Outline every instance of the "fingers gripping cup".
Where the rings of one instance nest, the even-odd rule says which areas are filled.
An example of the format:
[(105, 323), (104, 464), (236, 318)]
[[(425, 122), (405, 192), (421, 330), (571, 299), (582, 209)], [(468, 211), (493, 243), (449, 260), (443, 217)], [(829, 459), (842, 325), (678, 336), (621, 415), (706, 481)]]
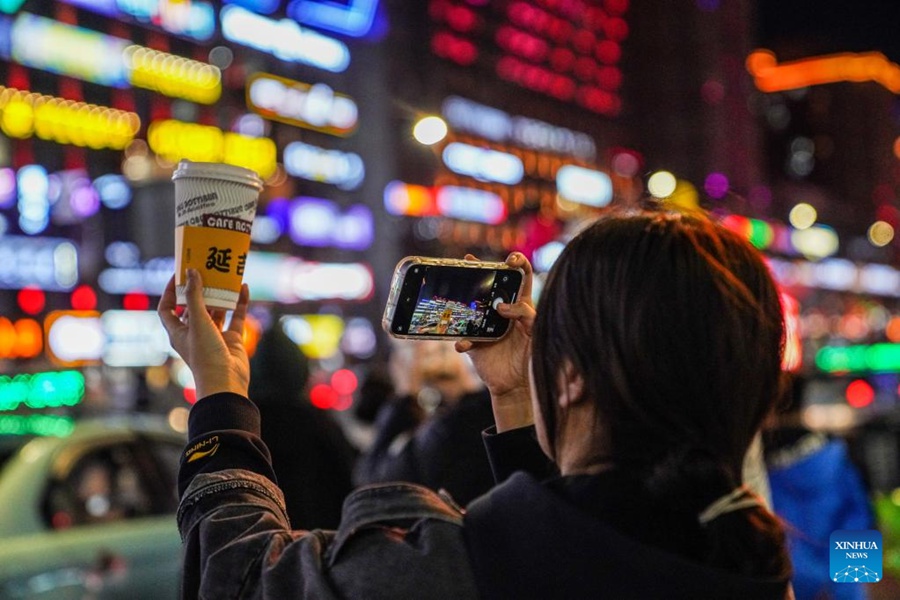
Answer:
[(173, 175), (176, 205), (175, 216), (176, 299), (178, 304), (185, 304), (186, 269), (195, 268), (201, 273), (204, 285), (203, 294), (207, 307), (233, 309), (237, 304), (250, 243), (250, 233), (262, 184), (260, 177), (251, 170), (226, 164), (197, 162), (181, 160)]

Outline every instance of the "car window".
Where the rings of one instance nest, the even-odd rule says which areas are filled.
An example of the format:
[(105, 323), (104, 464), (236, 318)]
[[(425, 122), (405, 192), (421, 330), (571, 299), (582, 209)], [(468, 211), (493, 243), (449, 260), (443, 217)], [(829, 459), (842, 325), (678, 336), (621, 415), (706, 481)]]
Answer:
[(45, 513), (49, 526), (57, 529), (84, 525), (117, 521), (153, 514), (154, 508), (152, 500), (130, 444), (121, 443), (95, 447), (80, 456), (66, 475), (50, 484), (45, 504)]

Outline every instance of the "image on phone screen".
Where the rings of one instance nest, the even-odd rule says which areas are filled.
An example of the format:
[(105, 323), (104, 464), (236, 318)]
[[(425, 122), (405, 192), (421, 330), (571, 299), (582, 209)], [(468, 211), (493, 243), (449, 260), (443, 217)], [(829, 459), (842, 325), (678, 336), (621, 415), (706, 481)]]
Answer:
[(521, 274), (513, 270), (499, 270), (458, 267), (416, 266), (408, 271), (404, 287), (404, 295), (408, 299), (406, 310), (400, 310), (394, 322), (396, 331), (412, 336), (499, 337), (506, 331), (509, 322), (498, 315), (495, 307), (496, 301), (511, 302), (515, 300), (521, 280)]

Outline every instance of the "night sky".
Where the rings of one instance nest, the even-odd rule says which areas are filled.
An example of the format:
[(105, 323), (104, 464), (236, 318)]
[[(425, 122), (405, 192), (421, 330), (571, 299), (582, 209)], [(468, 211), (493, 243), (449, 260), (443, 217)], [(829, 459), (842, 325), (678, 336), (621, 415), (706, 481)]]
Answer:
[[(798, 46), (808, 44), (818, 54), (841, 52), (852, 52), (881, 51), (893, 62), (900, 63), (900, 0), (759, 0), (758, 8), (759, 26), (759, 41), (762, 45), (779, 51), (779, 59), (790, 60), (803, 57)], [(790, 40), (798, 41), (797, 55), (781, 56), (780, 52), (787, 52), (795, 46)]]

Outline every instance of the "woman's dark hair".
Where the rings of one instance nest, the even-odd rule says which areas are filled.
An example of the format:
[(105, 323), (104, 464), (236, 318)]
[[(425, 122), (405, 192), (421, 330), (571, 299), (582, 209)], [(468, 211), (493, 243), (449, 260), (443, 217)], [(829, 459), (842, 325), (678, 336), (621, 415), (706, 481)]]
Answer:
[[(749, 445), (779, 395), (784, 326), (778, 291), (759, 252), (739, 236), (702, 215), (656, 210), (609, 212), (578, 234), (567, 246), (550, 272), (541, 297), (533, 334), (533, 371), (538, 401), (550, 445), (556, 453), (564, 412), (557, 407), (561, 366), (569, 363), (584, 380), (584, 400), (596, 404), (603, 458), (639, 478), (648, 498), (669, 510), (693, 518), (710, 503), (741, 484), (742, 463)], [(789, 569), (781, 526), (768, 511), (752, 509), (727, 513), (705, 526), (704, 559), (707, 563), (754, 575), (783, 576)]]

